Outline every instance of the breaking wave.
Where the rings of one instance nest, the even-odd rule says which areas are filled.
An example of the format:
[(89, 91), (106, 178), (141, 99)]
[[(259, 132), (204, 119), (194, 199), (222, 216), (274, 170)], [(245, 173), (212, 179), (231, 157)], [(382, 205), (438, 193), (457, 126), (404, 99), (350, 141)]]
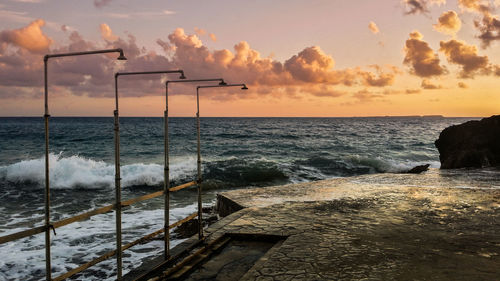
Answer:
[[(355, 155), (339, 159), (326, 156), (313, 156), (309, 158), (289, 161), (279, 161), (262, 158), (256, 159), (251, 159), (232, 157), (226, 159), (209, 161), (204, 162), (204, 177), (207, 188), (221, 188), (251, 186), (262, 186), (322, 179), (333, 177), (341, 177), (375, 173), (394, 173), (403, 172), (417, 165), (425, 163), (430, 163), (432, 167), (438, 168), (440, 163), (435, 161), (417, 162), (408, 161), (400, 162), (388, 159), (360, 157)], [(60, 154), (50, 154), (50, 173), (51, 187), (56, 189), (77, 188), (83, 188), (87, 189), (113, 187), (115, 174), (114, 164), (94, 160), (77, 155), (65, 157)], [(6, 166), (0, 166), (0, 179), (13, 183), (34, 183), (44, 185), (44, 157), (39, 159), (25, 160)], [(143, 186), (157, 186), (163, 184), (163, 165), (154, 164), (135, 163), (121, 166), (122, 187)], [(178, 158), (171, 161), (171, 180), (176, 181), (184, 181), (190, 178), (194, 178), (196, 171), (196, 162), (194, 158)]]

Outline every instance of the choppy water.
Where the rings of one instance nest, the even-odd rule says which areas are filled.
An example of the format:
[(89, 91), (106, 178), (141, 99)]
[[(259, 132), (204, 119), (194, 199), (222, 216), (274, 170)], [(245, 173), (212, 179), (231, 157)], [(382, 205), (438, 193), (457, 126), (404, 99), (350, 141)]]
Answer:
[[(471, 118), (407, 118), (201, 118), (204, 189), (204, 204), (214, 202), (216, 192), (223, 190), (253, 186), (263, 186), (375, 173), (400, 172), (419, 164), (429, 163), (432, 167), (439, 168), (439, 155), (433, 144), (444, 127), (465, 122)], [(114, 202), (113, 118), (52, 118), (50, 123), (52, 208), (52, 220), (57, 220)], [(0, 236), (43, 224), (44, 144), (43, 120), (39, 118), (0, 118)], [(121, 118), (121, 146), (123, 199), (131, 198), (161, 189), (163, 177), (163, 118)], [(94, 217), (90, 220), (58, 228), (53, 241), (53, 265), (57, 275), (114, 248), (114, 213)], [(44, 239), (42, 234), (0, 245), (0, 279), (41, 279), (44, 274)], [(194, 179), (196, 164), (196, 137), (194, 118), (170, 118), (172, 184), (177, 184)], [(124, 244), (162, 227), (163, 215), (161, 199), (154, 199), (134, 206), (126, 210), (123, 216)], [(185, 190), (172, 196), (172, 220), (177, 220), (195, 211), (195, 190)], [(163, 251), (161, 242), (152, 242), (125, 252), (124, 265), (127, 270), (138, 265), (143, 257)], [(97, 274), (104, 279), (113, 277), (114, 259), (98, 265), (98, 272), (88, 272), (86, 277)]]

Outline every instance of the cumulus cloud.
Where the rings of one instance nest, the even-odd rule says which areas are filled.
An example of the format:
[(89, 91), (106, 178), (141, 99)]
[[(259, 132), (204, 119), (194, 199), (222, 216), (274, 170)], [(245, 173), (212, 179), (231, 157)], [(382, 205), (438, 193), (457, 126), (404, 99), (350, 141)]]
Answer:
[(496, 0), (492, 6), (490, 1), (478, 0), (459, 0), (459, 6), (465, 11), (480, 14), (482, 18), (474, 20), (474, 24), (475, 28), (479, 31), (479, 35), (477, 36), (481, 41), (482, 48), (486, 48), (490, 46), (492, 42), (500, 39), (500, 21), (498, 18), (498, 16), (493, 14), (497, 5), (497, 1)]
[(118, 36), (117, 36), (113, 34), (111, 29), (106, 23), (102, 23), (101, 25), (100, 23), (100, 28), (101, 36), (104, 40), (109, 41), (114, 41), (118, 39)]
[[(335, 62), (332, 56), (327, 54), (318, 46), (307, 47), (283, 62), (267, 57), (263, 57), (245, 41), (238, 42), (232, 49), (209, 50), (196, 34), (188, 34), (180, 27), (168, 35), (168, 39), (160, 39), (156, 41), (165, 53), (157, 53), (138, 45), (135, 37), (129, 33), (125, 38), (115, 36), (109, 26), (102, 24), (100, 27), (102, 36), (105, 40), (99, 43), (85, 40), (77, 31), (67, 33), (69, 44), (51, 48), (49, 53), (57, 53), (110, 48), (122, 48), (128, 59), (123, 66), (117, 61), (114, 54), (54, 59), (49, 61), (49, 67), (51, 87), (63, 89), (76, 95), (101, 96), (112, 96), (112, 74), (117, 71), (137, 71), (175, 69), (183, 69), (189, 78), (208, 77), (223, 77), (229, 82), (244, 82), (255, 87), (248, 93), (260, 95), (266, 94), (273, 95), (279, 89), (288, 89), (283, 94), (307, 93), (317, 96), (327, 96), (334, 97), (344, 93), (333, 88), (335, 85), (375, 87), (391, 86), (400, 72), (395, 66), (372, 66), (341, 69), (335, 69)], [(25, 48), (15, 44), (18, 48), (0, 48), (0, 87), (28, 87), (39, 86), (43, 82), (40, 76), (43, 65), (40, 55), (33, 54)], [(164, 90), (159, 76), (132, 76), (120, 79), (121, 90), (119, 95), (128, 96), (163, 95)], [(240, 95), (227, 95), (219, 98), (236, 98)]]
[(465, 42), (452, 39), (448, 41), (441, 41), (439, 50), (445, 54), (449, 62), (461, 66), (462, 69), (460, 75), (463, 78), (473, 78), (477, 74), (488, 74), (490, 71), (489, 61), (487, 56), (482, 56), (478, 55), (478, 51), (476, 46), (471, 45), (467, 45)]
[(462, 82), (458, 82), (458, 87), (464, 89), (468, 88), (468, 85), (466, 83)]
[(212, 41), (215, 42), (217, 41), (217, 38), (215, 34), (214, 33), (210, 33), (209, 36)]
[(11, 44), (25, 49), (31, 52), (41, 53), (42, 52), (46, 52), (53, 41), (48, 36), (43, 33), (41, 29), (45, 24), (44, 20), (39, 19), (30, 23), (28, 26), (19, 29), (0, 31), (0, 43)]
[(482, 43), (482, 48), (486, 48), (490, 46), (492, 42), (500, 39), (500, 21), (497, 16), (492, 15), (488, 13), (483, 15), (482, 21), (476, 20), (474, 23), (475, 27), (481, 32), (478, 36)]
[(314, 46), (306, 48), (286, 61), (284, 66), (288, 72), (292, 75), (292, 77), (300, 81), (317, 83), (333, 81), (336, 76), (334, 72), (332, 72), (335, 63), (333, 58), (327, 55), (317, 46)]
[(389, 86), (394, 84), (396, 75), (400, 74), (400, 70), (396, 67), (392, 66), (388, 66), (384, 71), (384, 68), (378, 65), (370, 65), (371, 68), (375, 69), (376, 73), (371, 72), (367, 71), (358, 71), (359, 75), (363, 77), (363, 83), (365, 86), (378, 87), (382, 87)]
[(429, 13), (429, 6), (436, 5), (440, 6), (446, 3), (446, 0), (403, 0), (402, 2), (404, 5), (406, 9), (405, 14), (409, 15), (414, 14), (424, 14)]
[(434, 29), (445, 34), (451, 35), (455, 35), (460, 29), (461, 27), (461, 21), (456, 12), (449, 10), (451, 11), (443, 12), (441, 15), (438, 19), (438, 23), (433, 25)]
[(421, 87), (424, 89), (442, 89), (442, 85), (439, 85), (432, 83), (433, 82), (427, 79), (423, 79), (421, 83)]
[(372, 21), (371, 20), (368, 26), (369, 30), (374, 34), (375, 34), (379, 33), (379, 29), (377, 25)]
[(484, 13), (488, 13), (492, 10), (489, 4), (489, 1), (479, 0), (458, 0), (458, 4), (461, 9), (466, 11), (473, 12)]
[(427, 42), (423, 41), (423, 36), (419, 31), (414, 31), (410, 33), (410, 38), (406, 40), (405, 47), (405, 57), (403, 63), (410, 67), (410, 72), (416, 75), (421, 77), (425, 77), (438, 76), (446, 73), (446, 69), (440, 65), (440, 61), (438, 56), (429, 46)]

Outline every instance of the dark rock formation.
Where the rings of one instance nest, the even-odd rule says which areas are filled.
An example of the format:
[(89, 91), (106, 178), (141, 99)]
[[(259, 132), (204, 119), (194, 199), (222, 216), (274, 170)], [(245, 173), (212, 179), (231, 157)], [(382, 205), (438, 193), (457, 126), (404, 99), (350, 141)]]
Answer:
[(491, 117), (483, 119), (479, 121), (469, 121), (465, 123), (448, 127), (441, 132), (439, 139), (434, 142), (440, 154), (441, 169), (447, 169), (469, 167), (481, 167), (500, 166), (500, 115), (496, 115)]
[(407, 171), (407, 173), (418, 174), (423, 173), (421, 172), (427, 171), (430, 165), (431, 164), (424, 164), (426, 165), (422, 165), (416, 166), (413, 168)]

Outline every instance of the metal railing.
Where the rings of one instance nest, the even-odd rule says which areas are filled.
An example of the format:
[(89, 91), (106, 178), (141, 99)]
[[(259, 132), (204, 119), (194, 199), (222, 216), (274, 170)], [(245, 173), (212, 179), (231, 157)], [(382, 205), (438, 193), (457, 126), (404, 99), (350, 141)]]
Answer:
[[(125, 75), (156, 74), (181, 73), (180, 79), (185, 79), (184, 72), (180, 70), (137, 72), (121, 72), (115, 74), (115, 100), (114, 121), (115, 181), (116, 200), (115, 204), (108, 205), (55, 222), (50, 222), (50, 192), (49, 169), (49, 121), (47, 65), (49, 58), (87, 55), (116, 52), (120, 53), (118, 60), (126, 60), (122, 49), (110, 49), (93, 51), (46, 55), (44, 58), (45, 106), (44, 122), (45, 128), (45, 224), (40, 226), (0, 237), (0, 244), (6, 243), (45, 232), (45, 246), (46, 280), (64, 280), (114, 256), (117, 258), (117, 280), (122, 279), (122, 252), (140, 243), (146, 242), (164, 232), (164, 259), (169, 260), (170, 242), (169, 230), (187, 221), (198, 217), (198, 237), (200, 242), (203, 238), (202, 209), (201, 186), (202, 181), (201, 168), (200, 129), (199, 98), (199, 88), (243, 86), (242, 90), (247, 88), (245, 84), (226, 84), (223, 79), (206, 79), (192, 80), (188, 82), (199, 82), (220, 81), (219, 85), (197, 86), (197, 111), (196, 115), (197, 131), (197, 180), (193, 181), (170, 188), (169, 157), (168, 116), (168, 81), (166, 85), (166, 108), (164, 114), (164, 186), (163, 190), (123, 201), (121, 199), (120, 154), (119, 116), (118, 105), (118, 76)], [(116, 213), (116, 249), (108, 252), (55, 278), (51, 276), (50, 232), (51, 228), (56, 235), (54, 229), (91, 218), (93, 216), (110, 212), (114, 209)], [(122, 208), (146, 200), (164, 195), (164, 227), (152, 233), (146, 235), (125, 245), (121, 241), (121, 227), (122, 223), (121, 216)], [(193, 186), (198, 186), (198, 211), (170, 225), (169, 223), (170, 193), (187, 188)], [(182, 82), (176, 79), (169, 82)]]
[[(55, 222), (53, 222), (49, 228), (55, 231), (55, 229), (72, 223), (82, 221), (90, 218), (93, 216), (110, 212), (117, 209), (115, 204), (111, 204), (68, 218)], [(63, 280), (76, 274), (98, 263), (115, 256), (118, 251), (118, 249), (106, 253), (98, 257), (51, 280)], [(0, 244), (5, 243), (24, 238), (45, 232), (47, 228), (44, 224), (43, 226), (36, 227), (23, 231), (0, 237)], [(134, 246), (140, 243), (146, 242), (164, 232), (165, 232), (165, 227), (152, 233), (146, 235), (136, 240), (125, 245), (121, 246), (121, 252)], [(127, 200), (121, 202), (121, 207), (126, 207), (139, 202), (158, 197), (164, 194), (164, 191), (160, 191)], [(196, 218), (198, 214), (195, 212), (185, 218), (174, 223), (168, 226), (169, 230), (189, 220)], [(177, 191), (192, 186), (196, 185), (196, 182), (192, 181), (178, 186), (172, 187), (170, 191)]]
[[(170, 204), (169, 193), (177, 191), (193, 186), (200, 185), (200, 179), (169, 188), (169, 180), (168, 161), (165, 162), (164, 185), (164, 190), (159, 191), (123, 201), (121, 201), (119, 138), (118, 92), (118, 86), (117, 79), (119, 75), (153, 74), (171, 73), (176, 72), (181, 73), (181, 79), (185, 76), (182, 70), (175, 71), (132, 72), (118, 73), (115, 74), (115, 86), (116, 108), (114, 112), (115, 152), (115, 181), (116, 203), (108, 205), (89, 211), (55, 222), (50, 222), (50, 199), (48, 157), (49, 153), (48, 132), (48, 119), (47, 84), (45, 87), (46, 92), (45, 103), (46, 114), (44, 115), (45, 119), (46, 141), (46, 180), (45, 225), (36, 227), (0, 237), (0, 244), (10, 242), (45, 232), (46, 234), (45, 254), (46, 262), (46, 279), (59, 281), (70, 277), (114, 256), (117, 256), (117, 278), (119, 281), (122, 277), (122, 265), (121, 260), (122, 252), (138, 244), (147, 242), (164, 232), (165, 234), (165, 260), (169, 259), (169, 230), (199, 216), (202, 211), (200, 202), (198, 202), (199, 210), (180, 220), (170, 225), (168, 216)], [(90, 261), (52, 279), (51, 271), (50, 254), (50, 231), (52, 228), (55, 236), (55, 229), (76, 222), (82, 221), (90, 218), (96, 215), (107, 213), (116, 210), (117, 240), (117, 245), (116, 249), (108, 252)], [(163, 228), (142, 237), (124, 245), (121, 244), (121, 216), (122, 208), (139, 202), (158, 197), (164, 195), (165, 201), (165, 224)], [(168, 160), (168, 135), (165, 139), (165, 159)], [(165, 133), (168, 134), (168, 116), (165, 112)], [(76, 55), (89, 54), (93, 54), (96, 52), (83, 52)], [(118, 49), (105, 52), (117, 51), (121, 51)], [(202, 224), (199, 224), (198, 228), (202, 228)], [(45, 75), (45, 81), (47, 81), (47, 75)], [(198, 196), (198, 200), (201, 200), (201, 196)], [(47, 62), (47, 57), (46, 55), (45, 66)], [(68, 56), (65, 54), (57, 56)], [(120, 58), (124, 55), (121, 53)]]

